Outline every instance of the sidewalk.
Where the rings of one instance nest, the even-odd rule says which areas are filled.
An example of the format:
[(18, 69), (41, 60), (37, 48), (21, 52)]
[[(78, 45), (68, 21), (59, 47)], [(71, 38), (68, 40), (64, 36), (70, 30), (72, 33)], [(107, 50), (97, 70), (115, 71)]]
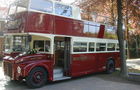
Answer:
[(127, 62), (128, 71), (129, 77), (128, 78), (129, 80), (140, 81), (140, 59), (128, 59)]
[(134, 73), (140, 73), (140, 59), (128, 59), (127, 62), (128, 71)]

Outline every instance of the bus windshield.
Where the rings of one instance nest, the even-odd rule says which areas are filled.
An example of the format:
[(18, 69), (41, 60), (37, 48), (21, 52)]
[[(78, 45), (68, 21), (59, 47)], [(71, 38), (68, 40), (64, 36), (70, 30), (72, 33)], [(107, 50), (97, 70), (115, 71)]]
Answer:
[(7, 36), (5, 39), (5, 52), (25, 52), (29, 50), (29, 48), (28, 37), (26, 36)]

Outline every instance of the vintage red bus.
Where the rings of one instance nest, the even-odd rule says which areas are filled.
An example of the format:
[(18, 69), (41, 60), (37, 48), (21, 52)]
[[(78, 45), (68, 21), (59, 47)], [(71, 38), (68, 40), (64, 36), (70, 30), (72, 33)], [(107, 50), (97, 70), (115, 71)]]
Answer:
[(118, 41), (116, 38), (116, 29), (112, 26), (91, 21), (81, 20), (80, 9), (77, 7), (50, 0), (20, 0), (12, 4), (9, 9), (8, 16), (7, 25), (7, 29), (5, 32), (5, 46), (3, 62), (4, 74), (9, 77), (13, 80), (26, 80), (28, 86), (36, 88), (40, 87), (49, 81), (55, 81), (67, 79), (96, 72), (106, 71), (108, 73), (113, 73), (116, 67), (117, 69), (120, 65)]

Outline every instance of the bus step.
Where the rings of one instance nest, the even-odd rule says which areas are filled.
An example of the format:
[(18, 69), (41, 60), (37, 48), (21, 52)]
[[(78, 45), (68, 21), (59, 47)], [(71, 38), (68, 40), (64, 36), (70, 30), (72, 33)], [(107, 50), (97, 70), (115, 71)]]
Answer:
[(63, 71), (62, 73), (58, 73), (54, 74), (54, 78), (64, 77), (63, 76)]
[(52, 81), (56, 81), (69, 79), (72, 77), (68, 77), (64, 76), (62, 77), (58, 77), (53, 79), (55, 80)]
[(58, 67), (53, 70), (53, 74), (56, 74), (63, 73), (63, 69)]

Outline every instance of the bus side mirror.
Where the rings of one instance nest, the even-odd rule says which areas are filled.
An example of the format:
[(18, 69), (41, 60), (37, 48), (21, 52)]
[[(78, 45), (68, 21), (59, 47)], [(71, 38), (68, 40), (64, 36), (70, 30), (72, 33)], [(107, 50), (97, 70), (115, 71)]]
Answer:
[(28, 42), (31, 42), (32, 40), (32, 36), (30, 35), (28, 35)]

